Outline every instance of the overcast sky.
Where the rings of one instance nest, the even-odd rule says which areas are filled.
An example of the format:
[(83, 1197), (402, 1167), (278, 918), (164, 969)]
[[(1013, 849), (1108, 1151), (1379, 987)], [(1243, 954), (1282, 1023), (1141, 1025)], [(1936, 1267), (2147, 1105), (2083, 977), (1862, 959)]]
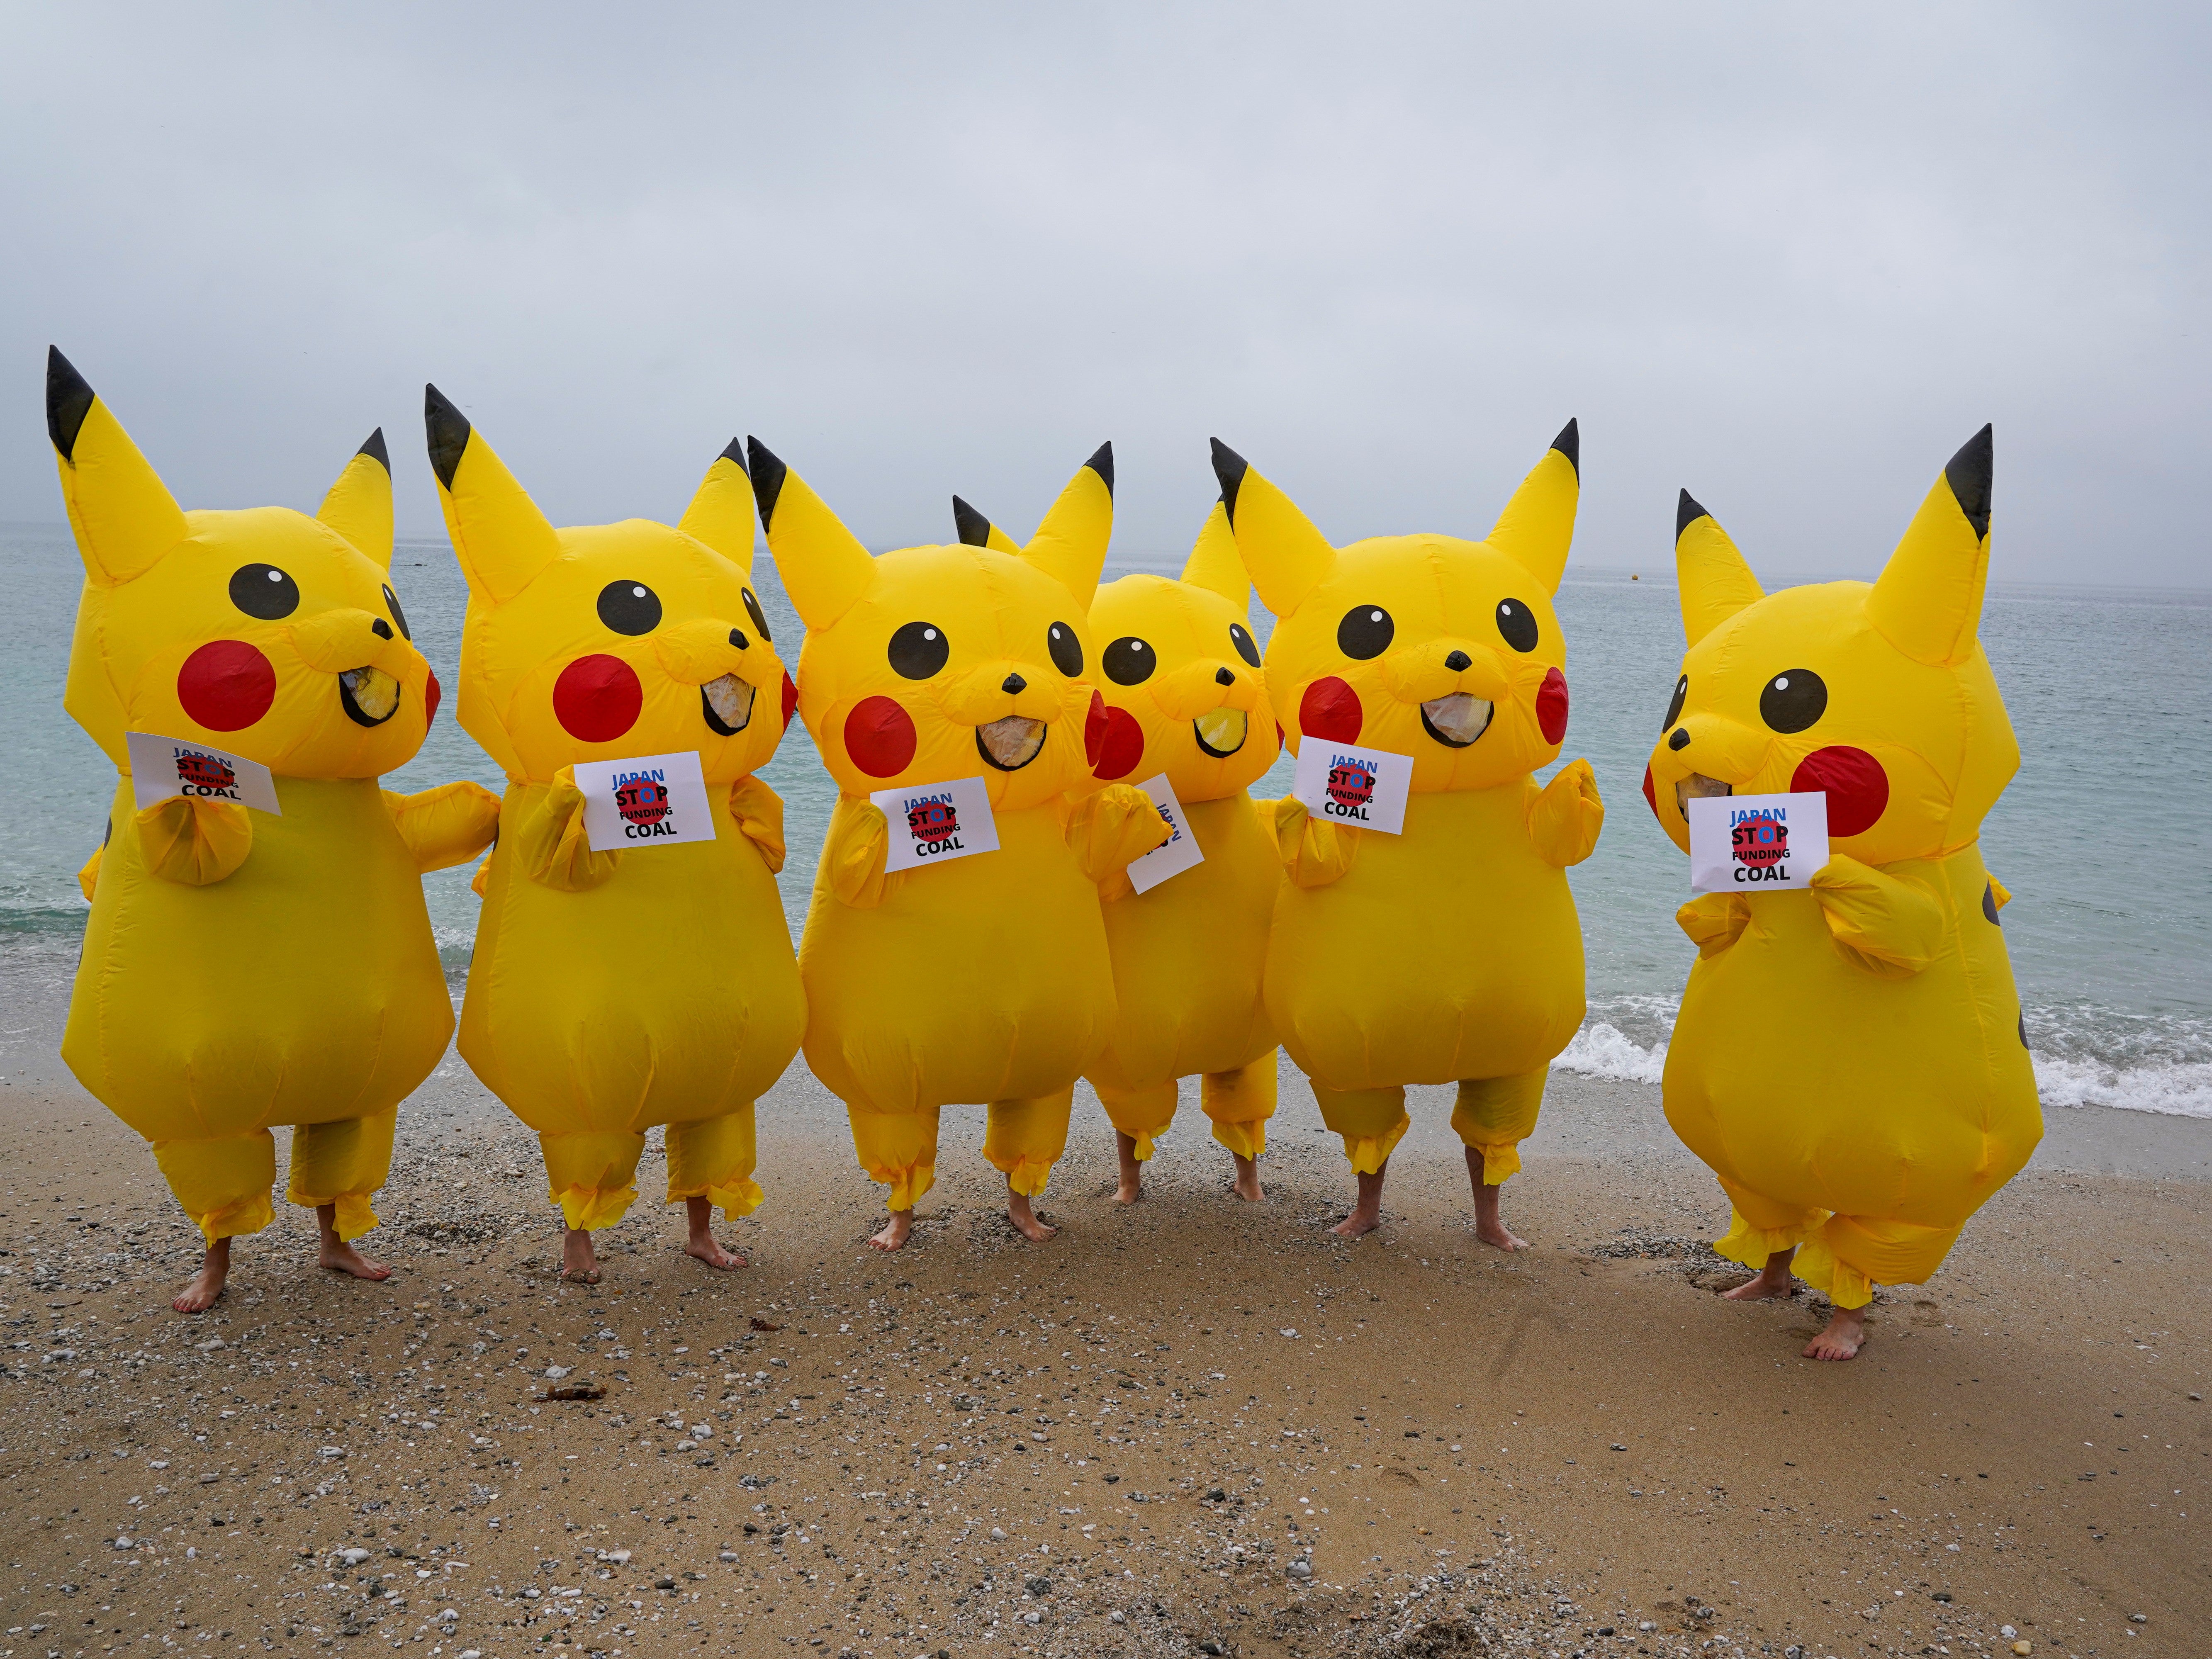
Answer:
[(419, 414), (426, 379), (458, 401), (558, 523), (675, 515), (729, 436), (757, 432), (875, 546), (950, 539), (953, 489), (1022, 533), (1101, 438), (1119, 459), (1119, 555), (1171, 556), (1188, 545), (1215, 491), (1205, 440), (1217, 434), (1289, 490), (1334, 540), (1423, 529), (1479, 535), (1567, 416), (1581, 418), (1584, 489), (1577, 562), (1668, 572), (1676, 488), (1687, 484), (1767, 571), (1872, 573), (1952, 450), (1994, 420), (1997, 576), (2208, 586), (2209, 35), (2203, 6), (1361, 6), (0, 7), (0, 518), (61, 519), (40, 392), (46, 344), (63, 347), (191, 507), (313, 503), (371, 426), (390, 435), (404, 534), (441, 532)]

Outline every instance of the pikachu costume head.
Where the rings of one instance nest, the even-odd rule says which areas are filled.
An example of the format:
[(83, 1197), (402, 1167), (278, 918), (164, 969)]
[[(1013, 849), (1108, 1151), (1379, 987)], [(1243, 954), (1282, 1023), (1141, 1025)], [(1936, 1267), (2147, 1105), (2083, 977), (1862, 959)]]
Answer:
[[(1177, 581), (1145, 574), (1127, 575), (1099, 589), (1088, 612), (1091, 635), (1097, 642), (1106, 725), (1091, 770), (1099, 782), (1139, 781), (1164, 773), (1179, 801), (1218, 799), (1249, 786), (1273, 764), (1282, 738), (1266, 703), (1260, 651), (1245, 625), (1250, 588), (1224, 508), (1217, 502)], [(952, 505), (962, 542), (1018, 555), (1022, 550), (1006, 532), (956, 495)]]
[(459, 410), (432, 386), (426, 388), (425, 423), (446, 521), (470, 590), (464, 634), (459, 720), (514, 781), (544, 781), (574, 762), (696, 750), (708, 784), (732, 784), (765, 764), (778, 747), (795, 698), (750, 582), (753, 491), (735, 441), (714, 460), (677, 527), (642, 520), (555, 529)]
[(807, 629), (799, 671), (799, 710), (842, 793), (862, 798), (878, 790), (981, 775), (996, 811), (1032, 808), (1086, 788), (1108, 725), (1104, 703), (1093, 687), (1095, 657), (1086, 619), (1111, 536), (1113, 466), (1110, 444), (1102, 446), (1065, 489), (1025, 549), (1002, 544), (916, 546), (872, 556), (801, 479), (756, 440), (747, 441), (763, 525), (787, 591)]
[(1480, 542), (1435, 534), (1382, 537), (1334, 549), (1283, 492), (1216, 440), (1212, 457), (1237, 546), (1261, 600), (1279, 619), (1267, 653), (1266, 696), (1285, 724), (1293, 752), (1305, 736), (1412, 756), (1415, 793), (1498, 787), (1556, 760), (1566, 728), (1569, 706), (1563, 635), (1551, 603), (1568, 556), (1578, 496), (1578, 428), (1571, 420), (1515, 494), (1488, 536)]
[(388, 574), (394, 531), (388, 458), (380, 429), (373, 434), (331, 488), (314, 518), (285, 507), (184, 511), (94, 391), (58, 350), (49, 350), (46, 413), (70, 521), (86, 568), (64, 705), (127, 775), (127, 731), (202, 742), (256, 759), (283, 776), (323, 779), (375, 777), (404, 764), (421, 747), (441, 693), (427, 660), (416, 648)]
[(1876, 581), (1808, 585), (1764, 596), (1747, 562), (1717, 521), (1685, 491), (1678, 505), (1677, 554), (1681, 610), (1688, 647), (1645, 778), (1644, 793), (1665, 831), (1687, 852), (1686, 800), (1695, 794), (1826, 791), (1831, 850), (1875, 866), (1946, 855), (1978, 840), (1981, 822), (2019, 766), (2019, 750), (1977, 629), (1987, 578), (1993, 434), (1986, 425), (1946, 465)]

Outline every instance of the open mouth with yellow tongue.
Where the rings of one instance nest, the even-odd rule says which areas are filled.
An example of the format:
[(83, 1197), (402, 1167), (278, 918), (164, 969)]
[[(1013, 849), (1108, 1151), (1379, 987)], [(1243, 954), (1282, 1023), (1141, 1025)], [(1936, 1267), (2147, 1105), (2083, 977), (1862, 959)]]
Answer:
[(701, 686), (703, 717), (712, 731), (720, 737), (734, 736), (746, 728), (751, 717), (756, 692), (755, 687), (732, 672)]
[(1443, 697), (1430, 700), (1420, 704), (1423, 726), (1428, 735), (1449, 747), (1468, 747), (1484, 734), (1494, 714), (1494, 704), (1466, 693), (1454, 693)]
[(1195, 741), (1204, 754), (1215, 758), (1227, 758), (1240, 750), (1249, 737), (1249, 715), (1243, 711), (1223, 708), (1204, 714), (1193, 721)]
[(976, 727), (976, 746), (984, 762), (995, 769), (1009, 772), (1018, 770), (1036, 758), (1044, 745), (1048, 730), (1045, 721), (1018, 716), (1008, 716)]
[(348, 717), (357, 725), (374, 728), (387, 721), (396, 710), (399, 702), (400, 684), (394, 677), (379, 668), (366, 666), (342, 672), (337, 677), (342, 706)]

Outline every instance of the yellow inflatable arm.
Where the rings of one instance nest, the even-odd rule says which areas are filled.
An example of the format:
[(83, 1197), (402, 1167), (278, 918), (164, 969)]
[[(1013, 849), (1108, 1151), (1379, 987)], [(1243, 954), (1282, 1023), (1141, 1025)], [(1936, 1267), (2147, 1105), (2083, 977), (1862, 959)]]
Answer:
[(135, 820), (147, 867), (161, 878), (181, 884), (206, 885), (223, 880), (242, 865), (251, 849), (253, 832), (247, 808), (228, 801), (191, 800), (173, 796), (137, 813)]
[(787, 849), (784, 829), (784, 805), (778, 794), (756, 775), (749, 774), (732, 786), (729, 796), (730, 811), (739, 830), (756, 848), (771, 873), (780, 873), (786, 861)]
[(1170, 835), (1165, 822), (1144, 791), (1131, 785), (1110, 784), (1071, 805), (1065, 832), (1085, 879), (1103, 885), (1125, 877), (1127, 864), (1164, 844)]
[(98, 876), (105, 850), (104, 845), (94, 852), (81, 867), (77, 876), (82, 893), (88, 904), (93, 901), (97, 886)]
[(1701, 958), (1714, 957), (1735, 944), (1747, 926), (1750, 917), (1750, 902), (1745, 896), (1731, 893), (1704, 895), (1684, 904), (1676, 911), (1676, 923), (1698, 949)]
[(1811, 885), (1832, 940), (1858, 965), (1883, 977), (1899, 978), (1919, 973), (1934, 960), (1942, 945), (1947, 924), (1943, 907), (1933, 891), (1918, 882), (1885, 872), (1846, 856), (1836, 855), (1812, 876)]
[(1276, 801), (1255, 803), (1263, 815), (1263, 826), (1273, 835), (1283, 866), (1293, 884), (1304, 890), (1326, 886), (1343, 877), (1352, 867), (1358, 844), (1358, 831), (1344, 826), (1313, 820), (1302, 802), (1287, 796)]
[(1991, 876), (1987, 878), (1995, 906), (2001, 910), (2010, 902), (2010, 893), (2006, 886)]
[(501, 807), (499, 797), (473, 781), (463, 779), (406, 797), (388, 790), (381, 792), (394, 823), (421, 873), (427, 873), (466, 862), (490, 845), (496, 835)]
[(589, 848), (584, 821), (584, 798), (574, 782), (573, 766), (563, 766), (556, 772), (545, 799), (523, 815), (518, 829), (517, 854), (525, 871), (535, 880), (556, 890), (576, 891), (596, 888), (613, 876), (617, 854), (593, 851)]
[(1528, 811), (1528, 828), (1536, 849), (1547, 863), (1562, 869), (1586, 860), (1593, 852), (1602, 827), (1604, 810), (1589, 761), (1579, 757), (1559, 772), (1547, 787), (1534, 794)]
[(820, 865), (834, 896), (848, 908), (868, 909), (879, 906), (887, 887), (888, 819), (872, 802), (841, 799), (834, 813)]

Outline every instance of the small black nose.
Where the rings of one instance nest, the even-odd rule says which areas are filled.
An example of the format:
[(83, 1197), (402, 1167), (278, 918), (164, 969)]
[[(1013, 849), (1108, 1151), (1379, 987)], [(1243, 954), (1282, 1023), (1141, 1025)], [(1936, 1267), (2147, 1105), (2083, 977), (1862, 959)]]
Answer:
[(1471, 665), (1471, 659), (1465, 652), (1455, 649), (1445, 659), (1445, 667), (1455, 672), (1463, 672)]
[(372, 621), (372, 631), (380, 638), (389, 641), (393, 637), (392, 630), (390, 625), (382, 619), (379, 618)]
[(1017, 695), (1026, 690), (1027, 682), (1018, 673), (1009, 673), (1002, 683), (1002, 690), (1010, 695)]
[(1230, 668), (1224, 666), (1217, 670), (1215, 677), (1216, 683), (1224, 687), (1233, 686), (1236, 682), (1236, 675)]
[(749, 641), (746, 635), (739, 629), (732, 628), (729, 635), (729, 643), (737, 649), (744, 650), (749, 647)]
[(1687, 746), (1690, 741), (1690, 736), (1686, 728), (1677, 727), (1668, 738), (1668, 746), (1674, 750), (1679, 750)]

